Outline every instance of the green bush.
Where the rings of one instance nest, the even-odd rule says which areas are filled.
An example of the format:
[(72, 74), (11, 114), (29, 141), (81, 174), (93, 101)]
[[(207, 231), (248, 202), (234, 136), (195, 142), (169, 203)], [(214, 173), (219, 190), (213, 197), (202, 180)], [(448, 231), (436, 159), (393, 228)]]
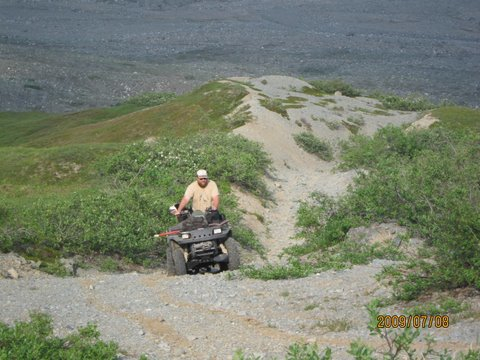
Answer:
[(97, 330), (95, 325), (91, 324), (79, 329), (74, 333), (64, 338), (54, 337), (51, 318), (44, 314), (32, 313), (30, 322), (16, 322), (11, 328), (5, 324), (0, 322), (0, 359), (20, 359), (24, 360), (59, 359), (89, 359), (93, 360), (102, 359), (117, 359), (118, 345), (112, 342), (107, 343), (99, 339), (100, 334)]
[(337, 91), (340, 91), (344, 96), (353, 97), (361, 96), (361, 91), (352, 87), (352, 85), (346, 83), (341, 80), (338, 79), (334, 80), (313, 80), (308, 82), (314, 87), (314, 89), (321, 93), (329, 94), (333, 94)]
[(311, 265), (302, 263), (293, 259), (288, 266), (280, 265), (275, 265), (269, 264), (261, 268), (256, 268), (252, 266), (246, 266), (241, 268), (241, 273), (246, 276), (250, 278), (258, 279), (263, 280), (274, 280), (296, 278), (300, 278), (305, 277), (313, 273), (314, 269)]
[(121, 152), (102, 165), (102, 171), (120, 181), (126, 182), (130, 185), (137, 184), (144, 186), (154, 185), (168, 189), (175, 188), (172, 184), (184, 186), (192, 181), (198, 168), (207, 168), (210, 177), (218, 182), (222, 181), (236, 184), (259, 195), (264, 195), (268, 192), (261, 178), (266, 168), (270, 165), (270, 161), (261, 146), (240, 136), (222, 133), (200, 134), (192, 138), (170, 139), (163, 139), (155, 143), (137, 143), (126, 147), (125, 151)]
[(435, 107), (434, 104), (424, 97), (420, 96), (410, 95), (406, 97), (403, 97), (396, 95), (375, 93), (370, 96), (380, 100), (383, 109), (391, 110), (412, 111), (422, 111), (429, 110)]
[[(373, 138), (362, 136), (352, 137), (351, 142), (343, 146), (343, 168), (363, 168), (355, 183), (345, 196), (335, 200), (323, 195), (315, 193), (299, 207), (296, 226), (300, 228), (298, 236), (305, 240), (303, 244), (291, 247), (284, 252), (291, 257), (289, 267), (257, 269), (246, 274), (259, 278), (283, 278), (293, 276), (305, 276), (312, 272), (364, 263), (376, 258), (402, 259), (402, 256), (394, 246), (368, 246), (344, 242), (347, 233), (351, 228), (375, 222), (396, 222), (409, 228), (412, 234), (426, 239), (436, 262), (417, 261), (410, 263), (406, 277), (399, 272), (395, 281), (396, 296), (401, 299), (410, 300), (431, 289), (447, 289), (466, 286), (480, 287), (480, 194), (480, 135), (454, 132), (441, 128), (426, 131), (405, 132), (400, 129), (389, 126), (377, 132)], [(303, 262), (292, 266), (300, 255)]]
[(411, 231), (426, 239), (433, 248), (437, 265), (432, 267), (426, 263), (416, 266), (417, 272), (411, 274), (403, 283), (406, 298), (414, 297), (429, 288), (450, 288), (466, 286), (474, 286), (480, 289), (480, 242), (480, 184), (477, 180), (480, 176), (480, 136), (452, 132), (442, 128), (426, 131), (406, 133), (400, 130), (389, 127), (381, 130), (371, 139), (364, 137), (356, 137), (350, 145), (344, 147), (345, 167), (360, 167), (368, 169), (368, 173), (357, 178), (355, 189), (351, 191), (343, 203), (352, 212), (359, 215), (366, 221), (389, 221), (393, 219), (409, 227)]
[(40, 196), (38, 200), (22, 203), (9, 199), (8, 206), (0, 208), (5, 214), (0, 225), (0, 249), (5, 252), (14, 250), (32, 257), (44, 259), (75, 254), (91, 255), (98, 254), (124, 257), (138, 263), (142, 263), (152, 257), (163, 257), (165, 248), (164, 243), (154, 239), (153, 235), (172, 225), (176, 221), (167, 211), (168, 207), (181, 199), (187, 184), (194, 180), (196, 169), (206, 168), (219, 186), (222, 197), (221, 208), (238, 231), (235, 235), (243, 245), (261, 252), (262, 248), (254, 234), (240, 224), (241, 219), (235, 200), (231, 194), (230, 184), (235, 184), (262, 196), (269, 195), (261, 177), (270, 162), (260, 146), (239, 136), (216, 133), (195, 136), (190, 139), (165, 139), (155, 143), (138, 143), (126, 146), (124, 150), (100, 161), (97, 167), (103, 178), (102, 187), (49, 198)]
[(311, 133), (309, 132), (303, 132), (294, 135), (294, 139), (297, 144), (303, 149), (308, 152), (313, 154), (326, 161), (331, 161), (333, 158), (333, 151), (331, 145), (324, 141), (320, 139)]

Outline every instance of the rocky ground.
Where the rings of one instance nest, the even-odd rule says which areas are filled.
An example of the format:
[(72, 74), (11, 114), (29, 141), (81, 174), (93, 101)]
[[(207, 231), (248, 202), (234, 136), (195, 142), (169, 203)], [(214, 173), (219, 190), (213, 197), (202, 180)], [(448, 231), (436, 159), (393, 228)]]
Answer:
[(385, 1), (381, 0), (350, 1), (346, 0), (324, 1), (302, 0), (293, 2), (285, 0), (58, 0), (0, 0), (0, 111), (38, 110), (60, 112), (114, 104), (130, 96), (147, 91), (187, 91), (208, 80), (233, 76), (258, 76), (272, 74), (284, 74), (307, 78), (341, 78), (357, 87), (369, 90), (383, 90), (402, 94), (419, 93), (440, 100), (446, 99), (462, 104), (479, 106), (480, 42), (480, 8), (475, 0), (422, 0)]
[[(244, 278), (237, 272), (176, 277), (169, 277), (161, 270), (150, 273), (103, 274), (92, 270), (79, 269), (77, 277), (57, 278), (37, 272), (38, 264), (26, 261), (13, 254), (0, 255), (0, 272), (4, 278), (0, 280), (0, 320), (8, 323), (27, 319), (30, 311), (41, 311), (53, 316), (56, 335), (63, 335), (90, 322), (96, 323), (104, 339), (118, 341), (123, 359), (133, 359), (147, 353), (149, 359), (231, 359), (236, 349), (267, 359), (274, 357), (283, 358), (288, 346), (296, 342), (316, 343), (320, 348), (332, 347), (334, 360), (349, 358), (346, 351), (353, 340), (359, 339), (379, 350), (385, 350), (386, 342), (370, 335), (367, 328), (368, 316), (365, 306), (373, 299), (391, 296), (391, 288), (374, 277), (392, 261), (376, 260), (370, 264), (339, 271), (327, 271), (297, 280), (263, 281)], [(235, 131), (262, 143), (274, 161), (268, 182), (274, 201), (264, 208), (257, 199), (238, 191), (240, 203), (247, 213), (245, 221), (256, 230), (267, 250), (269, 262), (277, 262), (283, 248), (295, 242), (294, 215), (300, 200), (305, 199), (312, 190), (322, 191), (334, 196), (342, 194), (355, 174), (335, 171), (336, 161), (329, 163), (305, 153), (292, 141), (292, 134), (309, 128), (316, 135), (335, 145), (350, 134), (340, 120), (361, 116), (364, 122), (358, 131), (369, 134), (388, 123), (399, 125), (416, 121), (420, 114), (392, 111), (387, 114), (374, 114), (375, 100), (364, 98), (349, 98), (337, 93), (321, 104), (317, 98), (298, 92), (306, 84), (301, 80), (278, 76), (228, 80), (244, 82), (249, 92), (244, 101), (252, 115), (252, 120)], [(470, 306), (470, 310), (457, 318), (445, 329), (425, 329), (421, 338), (428, 333), (437, 338), (437, 349), (449, 348), (454, 353), (478, 346), (479, 331), (480, 295), (473, 290), (450, 295)], [(393, 241), (403, 230), (394, 224), (380, 224), (368, 229), (357, 229), (351, 232), (351, 242), (355, 237), (374, 241)], [(285, 99), (289, 96), (302, 97), (301, 107), (288, 110), (289, 120), (261, 106), (258, 99), (266, 96)], [(245, 252), (244, 263), (260, 265), (266, 261)], [(386, 313), (401, 314), (403, 304), (397, 304), (384, 309)], [(326, 123), (340, 123), (339, 127), (332, 131)], [(418, 349), (425, 349), (425, 340), (417, 344)], [(415, 246), (403, 249), (414, 255)], [(421, 245), (421, 240), (412, 239), (411, 244)], [(261, 223), (255, 213), (265, 217)]]

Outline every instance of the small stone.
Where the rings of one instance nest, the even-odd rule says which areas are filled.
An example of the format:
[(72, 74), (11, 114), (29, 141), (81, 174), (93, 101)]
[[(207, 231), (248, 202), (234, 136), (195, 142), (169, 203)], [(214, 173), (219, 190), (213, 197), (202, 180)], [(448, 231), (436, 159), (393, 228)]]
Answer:
[(337, 96), (342, 96), (342, 92), (340, 91), (335, 91), (334, 95)]
[(13, 279), (18, 279), (19, 275), (17, 271), (15, 269), (11, 268), (8, 270), (7, 271), (7, 277)]
[(145, 331), (142, 329), (137, 333), (141, 336), (144, 336), (145, 335)]

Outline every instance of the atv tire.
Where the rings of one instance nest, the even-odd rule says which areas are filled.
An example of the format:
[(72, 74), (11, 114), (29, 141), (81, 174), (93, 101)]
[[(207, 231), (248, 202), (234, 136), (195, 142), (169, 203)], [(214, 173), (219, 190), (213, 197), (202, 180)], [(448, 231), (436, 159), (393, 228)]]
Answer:
[[(183, 275), (187, 274), (186, 263), (183, 250), (178, 244), (171, 242), (169, 247), (172, 255), (173, 265), (174, 274), (177, 275)], [(168, 265), (168, 260), (167, 262), (167, 267)], [(168, 250), (167, 253), (168, 255)]]
[(172, 249), (172, 245), (169, 244), (167, 247), (166, 252), (166, 259), (167, 275), (170, 276), (174, 276), (176, 273), (175, 268), (175, 264), (173, 258)]
[(222, 264), (221, 267), (222, 270), (235, 270), (239, 268), (240, 266), (240, 246), (238, 242), (234, 239), (230, 237), (224, 242), (224, 244), (228, 252), (228, 256), (229, 260), (227, 264)]

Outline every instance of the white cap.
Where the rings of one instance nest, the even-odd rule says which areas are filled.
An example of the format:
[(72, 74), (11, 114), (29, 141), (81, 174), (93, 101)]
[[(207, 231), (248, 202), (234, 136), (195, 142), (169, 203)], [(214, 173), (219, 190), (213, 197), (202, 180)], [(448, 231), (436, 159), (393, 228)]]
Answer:
[(197, 177), (201, 177), (208, 178), (208, 175), (206, 170), (202, 169), (201, 169), (197, 171)]

